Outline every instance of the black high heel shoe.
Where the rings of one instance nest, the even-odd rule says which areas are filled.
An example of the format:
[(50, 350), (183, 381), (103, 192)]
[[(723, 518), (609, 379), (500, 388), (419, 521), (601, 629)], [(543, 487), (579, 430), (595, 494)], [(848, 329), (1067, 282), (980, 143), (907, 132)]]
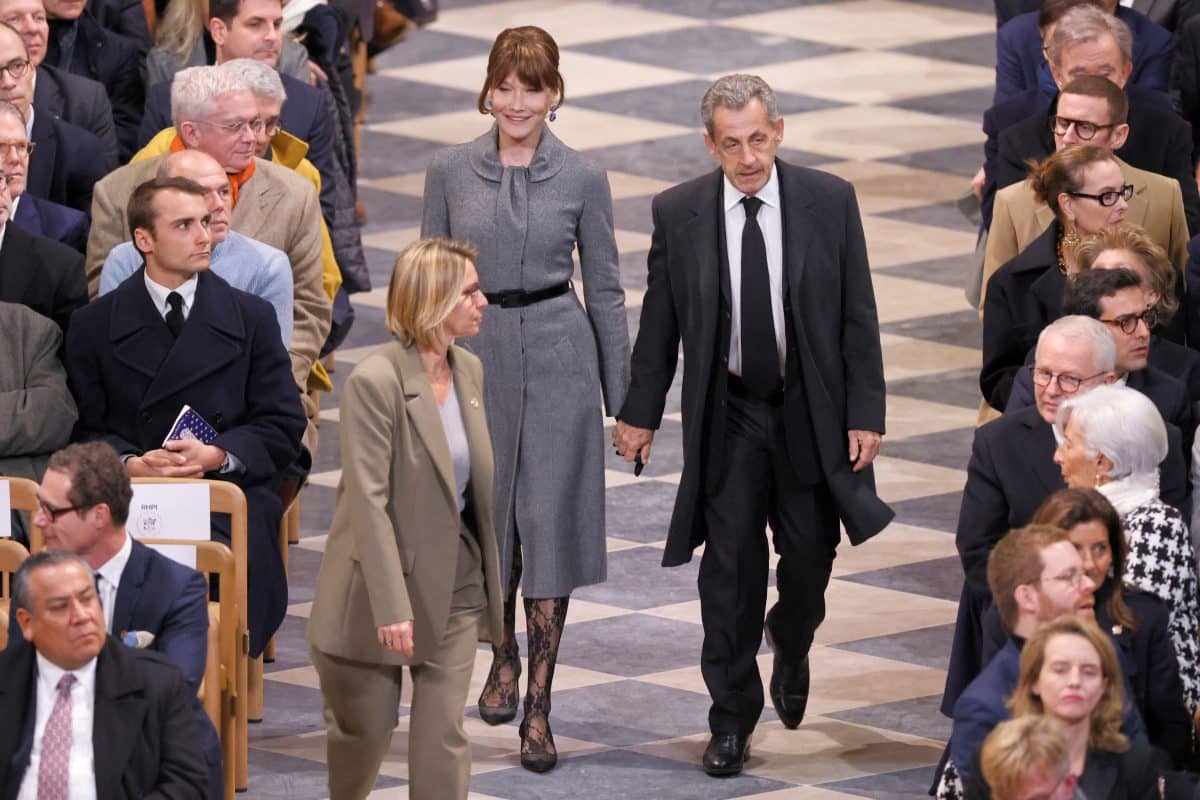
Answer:
[[(517, 712), (519, 693), (519, 680), (522, 673), (522, 665), (519, 656), (511, 659), (494, 661), (477, 705), (481, 720), (489, 725), (494, 726), (506, 723), (514, 719)], [(501, 682), (499, 678), (499, 670), (507, 666), (514, 670), (510, 689), (505, 691), (505, 685), (508, 681)], [(497, 705), (485, 704), (482, 699), (492, 692), (503, 701)]]
[(552, 769), (556, 766), (558, 758), (552, 732), (550, 728), (548, 718), (545, 718), (545, 733), (544, 738), (529, 738), (528, 713), (519, 726), (519, 732), (521, 741), (520, 762), (523, 767), (536, 773), (545, 773)]

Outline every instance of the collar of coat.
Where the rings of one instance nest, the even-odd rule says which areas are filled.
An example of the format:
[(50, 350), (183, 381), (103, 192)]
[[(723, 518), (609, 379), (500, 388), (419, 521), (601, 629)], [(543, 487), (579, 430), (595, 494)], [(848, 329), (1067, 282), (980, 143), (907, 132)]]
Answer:
[[(529, 182), (539, 182), (554, 177), (562, 168), (570, 149), (565, 145), (552, 133), (548, 124), (543, 124), (542, 132), (532, 161), (527, 169)], [(504, 168), (499, 159), (498, 144), (498, 125), (494, 123), (490, 130), (468, 144), (469, 164), (478, 175), (486, 180), (500, 182)]]

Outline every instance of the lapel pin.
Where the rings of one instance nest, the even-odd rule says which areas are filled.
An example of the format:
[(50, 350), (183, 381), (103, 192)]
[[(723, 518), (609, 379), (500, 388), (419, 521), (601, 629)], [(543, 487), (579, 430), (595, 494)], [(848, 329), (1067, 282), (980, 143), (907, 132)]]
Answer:
[(477, 398), (472, 397), (469, 401), (469, 404), (474, 408), (479, 408), (479, 402)]

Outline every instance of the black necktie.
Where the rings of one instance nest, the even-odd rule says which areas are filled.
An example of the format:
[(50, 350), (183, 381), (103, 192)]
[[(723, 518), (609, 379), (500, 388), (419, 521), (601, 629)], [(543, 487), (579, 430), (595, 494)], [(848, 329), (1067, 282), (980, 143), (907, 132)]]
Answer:
[(172, 291), (167, 297), (167, 301), (170, 308), (165, 317), (165, 321), (174, 338), (178, 338), (185, 321), (182, 308), (183, 298), (178, 292)]
[(769, 397), (778, 387), (780, 376), (765, 243), (756, 215), (763, 202), (758, 197), (747, 196), (742, 198), (746, 218), (742, 233), (741, 252), (741, 375), (744, 385), (761, 398)]

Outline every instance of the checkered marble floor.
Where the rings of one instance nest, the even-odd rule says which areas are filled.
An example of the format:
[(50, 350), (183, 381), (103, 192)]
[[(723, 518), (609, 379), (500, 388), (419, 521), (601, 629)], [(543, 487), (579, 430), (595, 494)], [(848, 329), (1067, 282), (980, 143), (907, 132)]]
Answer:
[[(553, 126), (557, 135), (609, 169), (631, 330), (635, 330), (643, 291), (653, 193), (713, 168), (699, 133), (698, 99), (712, 78), (731, 71), (757, 72), (775, 86), (786, 121), (782, 158), (834, 172), (855, 183), (863, 213), (879, 307), (888, 387), (888, 433), (877, 469), (881, 493), (898, 511), (896, 524), (863, 547), (841, 546), (828, 596), (829, 617), (817, 634), (809, 715), (798, 731), (786, 731), (768, 708), (753, 738), (753, 756), (742, 776), (718, 781), (704, 776), (697, 763), (707, 738), (707, 698), (698, 665), (701, 632), (695, 563), (667, 571), (658, 566), (681, 463), (677, 392), (656, 442), (655, 459), (638, 480), (614, 456), (608, 465), (609, 581), (574, 595), (556, 679), (552, 721), (561, 757), (557, 770), (539, 777), (519, 768), (516, 723), (489, 729), (469, 706), (466, 719), (474, 751), (473, 798), (890, 798), (923, 796), (949, 727), (938, 711), (961, 577), (952, 536), (977, 405), (978, 321), (960, 291), (975, 232), (953, 205), (982, 159), (980, 119), (993, 83), (994, 23), (989, 0), (806, 0), (522, 0), (491, 2), (443, 0), (441, 19), (380, 58), (380, 71), (369, 79), (369, 120), (363, 135), (361, 195), (371, 216), (363, 234), (377, 290), (355, 298), (359, 318), (333, 375), (339, 390), (354, 364), (387, 337), (382, 306), (394, 254), (418, 234), (424, 168), (435, 149), (477, 136), (487, 125), (473, 107), (491, 41), (503, 26), (537, 23), (560, 42), (568, 101)], [(303, 500), (303, 541), (291, 553), (291, 603), (274, 664), (268, 666), (265, 720), (251, 728), (251, 797), (323, 798), (326, 794), (320, 693), (302, 637), (339, 477), (338, 391), (325, 398), (319, 458)], [(373, 797), (406, 798), (406, 708)], [(472, 703), (491, 658), (479, 649)], [(770, 654), (759, 657), (764, 676), (770, 675)]]

